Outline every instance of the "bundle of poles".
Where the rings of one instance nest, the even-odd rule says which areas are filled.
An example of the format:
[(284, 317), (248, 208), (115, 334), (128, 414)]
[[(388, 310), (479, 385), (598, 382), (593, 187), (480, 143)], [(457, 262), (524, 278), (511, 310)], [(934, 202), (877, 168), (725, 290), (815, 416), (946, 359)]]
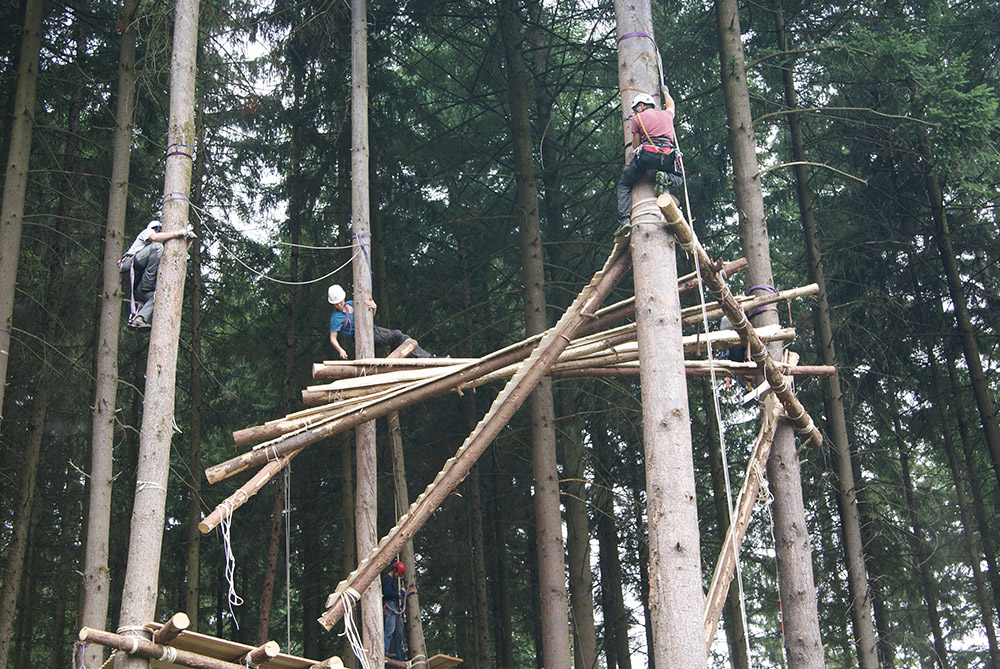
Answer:
[[(251, 497), (307, 445), (427, 399), (453, 392), (462, 393), (487, 384), (509, 379), (541, 339), (538, 334), (481, 358), (403, 358), (400, 350), (389, 357), (346, 361), (325, 361), (313, 365), (313, 378), (325, 382), (302, 390), (303, 404), (311, 407), (263, 424), (239, 430), (233, 434), (236, 447), (254, 445), (250, 451), (206, 470), (207, 479), (213, 484), (259, 464), (259, 472), (216, 508), (198, 526), (206, 534)], [(590, 324), (584, 325), (546, 373), (554, 377), (627, 377), (639, 375), (636, 324), (615, 325), (634, 314), (634, 297), (595, 311)], [(717, 353), (743, 344), (736, 330), (703, 331), (704, 320), (715, 321), (724, 314), (720, 302), (683, 308), (681, 318), (685, 325), (696, 327), (697, 333), (683, 337), (687, 375), (748, 376), (761, 373), (756, 363), (706, 358), (709, 346)], [(813, 284), (762, 296), (733, 298), (744, 312), (816, 293), (818, 288)], [(793, 340), (794, 329), (775, 326), (755, 330), (761, 342)], [(833, 367), (778, 364), (785, 375), (829, 375)], [(744, 269), (747, 261), (740, 259), (727, 263), (715, 263), (714, 270), (729, 276)], [(698, 289), (698, 277), (693, 273), (678, 279), (679, 293), (689, 293)]]

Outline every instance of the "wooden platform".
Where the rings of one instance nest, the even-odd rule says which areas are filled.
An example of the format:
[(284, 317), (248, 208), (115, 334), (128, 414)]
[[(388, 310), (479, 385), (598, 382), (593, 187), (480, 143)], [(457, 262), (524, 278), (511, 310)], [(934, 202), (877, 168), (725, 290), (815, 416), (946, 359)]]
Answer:
[[(169, 644), (175, 648), (234, 663), (254, 648), (253, 646), (221, 639), (204, 634), (188, 631), (183, 631)], [(260, 665), (262, 669), (308, 669), (318, 664), (320, 660), (313, 660), (282, 653)], [(175, 664), (151, 659), (149, 667), (162, 669), (179, 667)], [(155, 631), (162, 627), (162, 623), (150, 623), (145, 626)], [(440, 665), (443, 667), (452, 665)]]

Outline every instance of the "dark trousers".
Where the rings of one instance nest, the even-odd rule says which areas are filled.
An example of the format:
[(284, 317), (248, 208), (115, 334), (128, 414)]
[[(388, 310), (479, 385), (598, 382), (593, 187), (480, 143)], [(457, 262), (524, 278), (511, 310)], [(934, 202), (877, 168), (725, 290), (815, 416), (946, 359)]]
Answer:
[[(374, 328), (374, 342), (375, 346), (386, 346), (393, 350), (402, 345), (410, 336), (397, 329), (391, 330), (376, 325)], [(411, 355), (417, 358), (425, 358), (430, 357), (432, 355), (418, 345)]]
[(124, 293), (134, 301), (143, 304), (135, 315), (142, 317), (146, 323), (150, 323), (152, 318), (154, 298), (154, 294), (160, 261), (163, 249), (162, 243), (156, 242), (151, 242), (138, 251), (134, 256), (124, 259), (120, 266)]
[(617, 207), (619, 220), (631, 218), (632, 203), (631, 192), (634, 186), (648, 173), (659, 171), (668, 174), (671, 185), (678, 185), (684, 182), (678, 173), (677, 175), (673, 153), (668, 159), (662, 155), (650, 155), (638, 149), (623, 170), (617, 185)]

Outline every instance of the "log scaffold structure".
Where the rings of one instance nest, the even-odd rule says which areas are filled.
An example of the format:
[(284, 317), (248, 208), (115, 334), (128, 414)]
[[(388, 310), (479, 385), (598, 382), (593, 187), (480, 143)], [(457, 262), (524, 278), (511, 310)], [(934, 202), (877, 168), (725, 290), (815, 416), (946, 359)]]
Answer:
[[(251, 497), (307, 446), (369, 420), (387, 416), (424, 400), (454, 392), (459, 393), (501, 380), (507, 381), (483, 419), (396, 524), (330, 595), (319, 624), (329, 630), (341, 619), (355, 597), (377, 579), (405, 543), (411, 539), (461, 481), (543, 376), (633, 376), (639, 374), (635, 324), (615, 325), (635, 314), (634, 297), (601, 309), (600, 304), (632, 263), (627, 238), (617, 238), (610, 257), (555, 325), (547, 331), (480, 358), (456, 359), (419, 359), (391, 358), (315, 363), (312, 376), (323, 383), (305, 388), (302, 399), (310, 408), (233, 434), (237, 446), (256, 445), (241, 455), (206, 469), (206, 475), (213, 484), (257, 465), (261, 469), (201, 522), (201, 532), (211, 531)], [(683, 337), (686, 375), (763, 376), (764, 383), (753, 396), (771, 390), (762, 407), (762, 425), (734, 512), (735, 517), (717, 565), (705, 606), (705, 644), (711, 645), (742, 540), (756, 499), (756, 488), (776, 422), (783, 418), (791, 422), (807, 444), (819, 445), (823, 438), (789, 382), (794, 375), (830, 375), (834, 369), (822, 366), (798, 366), (794, 353), (777, 362), (767, 352), (767, 343), (794, 339), (794, 329), (777, 327), (753, 328), (744, 313), (772, 303), (815, 294), (815, 285), (752, 298), (732, 295), (724, 278), (745, 268), (744, 259), (726, 263), (709, 258), (671, 197), (663, 196), (656, 202), (680, 247), (696, 258), (701, 271), (678, 279), (678, 292), (687, 293), (705, 285), (716, 301), (702, 306), (683, 309), (682, 322), (689, 325), (726, 316), (733, 330), (701, 332)], [(743, 344), (752, 362), (699, 359), (709, 348), (720, 350)]]

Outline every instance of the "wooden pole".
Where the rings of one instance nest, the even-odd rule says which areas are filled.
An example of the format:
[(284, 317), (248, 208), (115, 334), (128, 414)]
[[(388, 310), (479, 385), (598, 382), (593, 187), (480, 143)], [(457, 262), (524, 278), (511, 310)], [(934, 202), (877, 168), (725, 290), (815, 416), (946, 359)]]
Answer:
[(173, 615), (160, 629), (154, 632), (152, 642), (161, 645), (168, 644), (189, 627), (190, 623), (189, 617), (184, 612), (178, 612)]
[(716, 633), (719, 621), (735, 571), (738, 553), (748, 528), (770, 451), (775, 429), (781, 414), (781, 406), (772, 395), (765, 399), (762, 426), (750, 457), (736, 505), (733, 518), (722, 546), (706, 601), (704, 627), (706, 649), (710, 649)]
[(134, 636), (125, 636), (91, 628), (85, 627), (78, 632), (78, 638), (81, 643), (95, 643), (117, 649), (122, 652), (148, 660), (158, 660), (185, 667), (192, 667), (198, 669), (246, 669), (246, 665), (236, 664), (159, 644)]
[(257, 667), (280, 654), (280, 645), (276, 642), (271, 640), (245, 654), (238, 661), (242, 666)]
[(506, 424), (581, 326), (593, 317), (597, 307), (630, 264), (630, 256), (623, 243), (617, 243), (603, 270), (598, 272), (555, 326), (544, 334), (538, 346), (495, 400), (490, 410), (454, 456), (447, 461), (444, 468), (382, 541), (337, 588), (327, 601), (328, 609), (318, 620), (327, 629), (331, 629), (344, 614), (344, 597), (349, 597), (367, 587), (375, 580), (404, 542), (410, 539), (465, 477), (476, 461)]
[(702, 245), (697, 241), (679, 209), (669, 196), (659, 196), (657, 204), (682, 247), (690, 254), (697, 254), (705, 284), (719, 303), (746, 347), (750, 356), (759, 366), (766, 380), (784, 406), (787, 417), (795, 425), (796, 431), (817, 447), (822, 444), (822, 435), (797, 398), (794, 392), (753, 327), (746, 318), (744, 313), (723, 279), (712, 268), (712, 262)]

